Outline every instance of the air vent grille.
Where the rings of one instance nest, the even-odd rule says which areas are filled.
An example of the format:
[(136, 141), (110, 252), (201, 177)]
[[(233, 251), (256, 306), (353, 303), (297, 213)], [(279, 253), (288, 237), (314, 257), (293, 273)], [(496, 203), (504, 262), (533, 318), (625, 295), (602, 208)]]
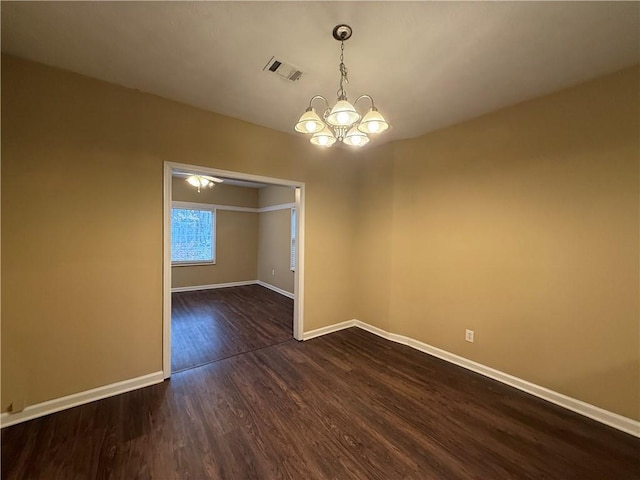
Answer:
[(272, 72), (278, 75), (283, 78), (293, 82), (299, 80), (303, 74), (303, 73), (300, 69), (293, 65), (284, 61), (276, 59), (276, 57), (271, 57), (263, 69), (263, 70), (268, 72)]

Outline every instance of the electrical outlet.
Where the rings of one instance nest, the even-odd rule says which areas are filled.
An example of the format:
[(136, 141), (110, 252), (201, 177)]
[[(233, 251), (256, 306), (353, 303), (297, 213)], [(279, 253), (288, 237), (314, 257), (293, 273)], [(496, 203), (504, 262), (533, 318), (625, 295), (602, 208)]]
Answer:
[(467, 329), (465, 333), (465, 341), (473, 343), (474, 341), (474, 331), (472, 330)]
[(272, 274), (271, 272), (272, 276), (275, 276), (275, 269), (272, 269)]

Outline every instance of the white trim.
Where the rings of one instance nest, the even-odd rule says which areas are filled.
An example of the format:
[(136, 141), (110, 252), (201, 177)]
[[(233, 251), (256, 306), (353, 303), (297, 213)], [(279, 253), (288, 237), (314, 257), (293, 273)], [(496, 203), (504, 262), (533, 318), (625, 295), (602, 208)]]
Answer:
[(257, 209), (258, 213), (264, 213), (266, 212), (282, 210), (291, 209), (296, 207), (296, 203), (292, 201), (292, 203), (281, 204), (264, 207), (261, 207)]
[(172, 208), (208, 210), (221, 210), (254, 213), (263, 213), (273, 211), (284, 210), (294, 208), (296, 207), (296, 203), (294, 202), (263, 207), (258, 208), (252, 207), (247, 207), (228, 205), (195, 202), (177, 201), (172, 201)]
[(391, 333), (361, 321), (355, 319), (307, 332), (303, 335), (305, 340), (355, 326), (381, 337), (410, 347), (498, 381), (572, 411), (634, 436), (640, 438), (640, 422), (609, 411), (506, 373), (403, 335)]
[(341, 330), (357, 326), (356, 325), (357, 320), (350, 320), (309, 331), (304, 333), (303, 338), (305, 341)]
[(163, 375), (164, 379), (170, 378), (171, 374), (171, 278), (172, 271), (171, 252), (171, 235), (172, 181), (172, 168), (168, 162), (164, 162), (164, 169), (163, 208), (163, 320), (162, 347), (163, 355), (162, 359), (163, 365)]
[(305, 203), (305, 190), (304, 185), (295, 189), (296, 226), (297, 228), (296, 238), (298, 243), (296, 250), (296, 268), (294, 272), (294, 293), (295, 295), (294, 304), (293, 335), (296, 340), (303, 341), (304, 325), (304, 280), (305, 252), (305, 224), (306, 220)]
[(238, 180), (244, 180), (256, 183), (273, 184), (284, 186), (301, 187), (305, 186), (304, 182), (293, 181), (287, 179), (283, 179), (233, 171), (219, 169), (201, 166), (168, 161), (164, 163), (169, 165), (171, 169), (185, 170), (190, 171), (196, 171), (201, 174), (228, 178)]
[(71, 408), (77, 406), (152, 385), (160, 383), (164, 380), (162, 371), (158, 371), (153, 373), (80, 392), (33, 405), (28, 406), (22, 411), (14, 413), (5, 412), (0, 415), (0, 427), (2, 428)]
[(215, 211), (216, 210), (220, 210), (235, 211), (253, 213), (259, 213), (259, 209), (251, 207), (247, 207), (224, 205), (204, 203), (194, 202), (176, 201), (172, 201), (172, 208), (186, 209), (207, 210)]
[(243, 281), (223, 283), (203, 285), (188, 286), (182, 287), (171, 287), (171, 293), (186, 292), (204, 290), (224, 288), (241, 286), (254, 285), (259, 282), (256, 280), (251, 280), (247, 281)]
[(292, 299), (295, 299), (295, 295), (292, 293), (265, 282), (258, 280), (254, 283), (257, 283), (259, 285), (269, 289), (282, 295)]

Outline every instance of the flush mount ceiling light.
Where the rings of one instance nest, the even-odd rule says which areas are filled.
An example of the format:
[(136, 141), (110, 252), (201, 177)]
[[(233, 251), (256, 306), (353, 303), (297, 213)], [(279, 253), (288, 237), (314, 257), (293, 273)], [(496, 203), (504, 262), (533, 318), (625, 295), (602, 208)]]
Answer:
[[(297, 132), (311, 134), (310, 142), (318, 146), (330, 147), (338, 140), (350, 146), (359, 147), (363, 146), (370, 141), (368, 135), (381, 133), (388, 129), (389, 125), (375, 106), (373, 99), (370, 95), (360, 95), (353, 104), (349, 103), (343, 83), (348, 83), (348, 71), (344, 63), (344, 42), (352, 36), (352, 30), (350, 26), (343, 24), (336, 26), (333, 30), (333, 37), (341, 43), (341, 51), (339, 68), (340, 74), (340, 87), (337, 92), (338, 100), (334, 107), (330, 108), (328, 100), (319, 94), (312, 97), (308, 107), (294, 127)], [(371, 104), (369, 111), (362, 117), (356, 110), (355, 106), (362, 99), (368, 99)], [(318, 99), (324, 100), (325, 108), (321, 119), (313, 107), (313, 102)]]

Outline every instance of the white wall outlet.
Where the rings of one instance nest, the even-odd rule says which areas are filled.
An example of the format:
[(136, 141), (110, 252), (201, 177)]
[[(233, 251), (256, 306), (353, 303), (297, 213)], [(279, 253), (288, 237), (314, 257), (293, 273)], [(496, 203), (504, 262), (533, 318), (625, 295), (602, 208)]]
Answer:
[(272, 276), (275, 276), (275, 269), (272, 269), (272, 273), (271, 271)]
[(472, 330), (466, 329), (465, 334), (465, 341), (473, 343), (474, 341), (474, 331)]

